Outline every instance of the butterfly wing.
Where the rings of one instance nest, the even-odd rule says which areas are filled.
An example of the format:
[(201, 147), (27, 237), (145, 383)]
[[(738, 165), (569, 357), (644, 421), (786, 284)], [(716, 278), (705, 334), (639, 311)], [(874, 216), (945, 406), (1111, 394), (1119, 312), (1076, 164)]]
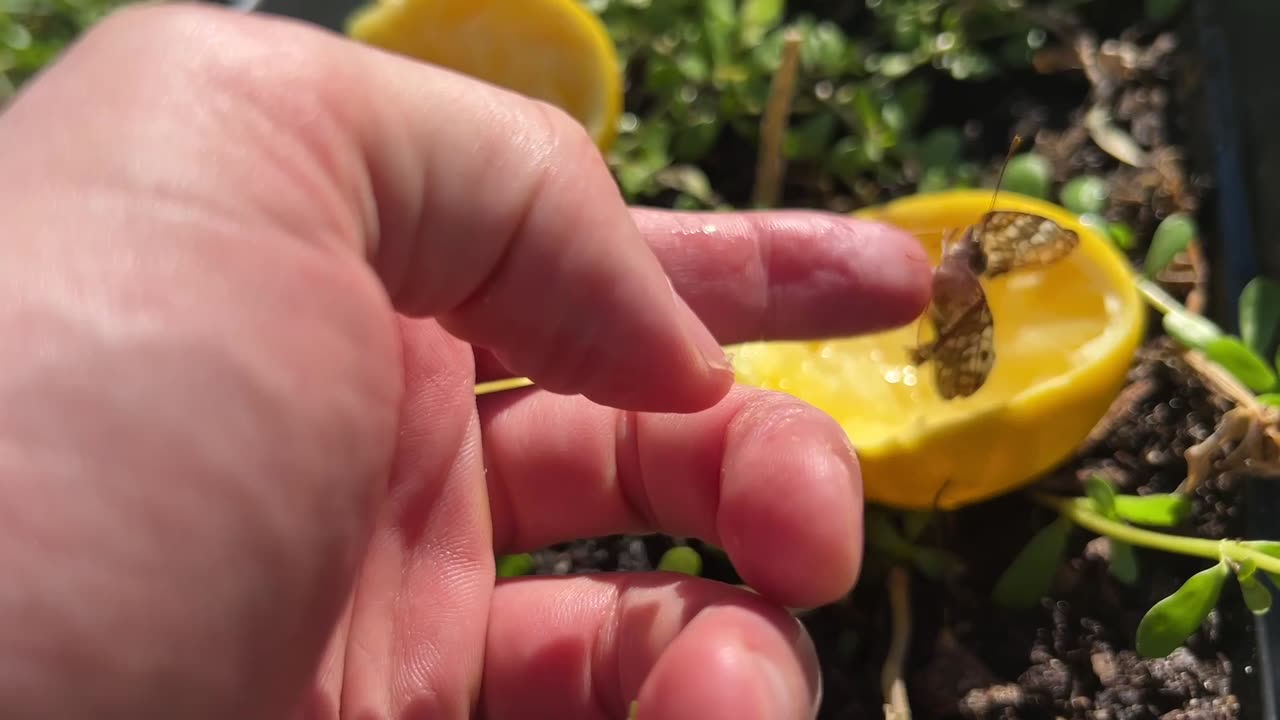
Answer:
[(944, 326), (932, 348), (932, 356), (935, 366), (935, 383), (940, 396), (947, 400), (971, 395), (981, 388), (993, 368), (995, 359), (993, 317), (981, 287), (975, 283), (977, 295), (966, 308), (960, 309), (950, 324)]
[(935, 364), (935, 384), (940, 395), (945, 399), (968, 396), (977, 391), (985, 382), (994, 364), (995, 357), (994, 346), (993, 318), (979, 279), (962, 261), (949, 263), (945, 262), (935, 273), (933, 297), (928, 310), (928, 319), (936, 333), (935, 340), (912, 351), (911, 360), (915, 365), (930, 360)]
[(994, 277), (1010, 271), (1050, 265), (1071, 253), (1079, 245), (1079, 236), (1074, 231), (1064, 228), (1051, 220), (1033, 214), (1013, 211), (994, 211), (985, 215), (977, 226), (978, 239), (985, 256), (985, 267), (984, 274), (988, 277)]

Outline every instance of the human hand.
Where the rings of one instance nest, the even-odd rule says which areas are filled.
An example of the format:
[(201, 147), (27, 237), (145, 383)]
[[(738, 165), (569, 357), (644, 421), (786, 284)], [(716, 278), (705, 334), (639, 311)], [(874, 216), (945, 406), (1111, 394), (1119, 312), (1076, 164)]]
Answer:
[[(7, 717), (358, 718), (621, 718), (638, 696), (642, 718), (801, 718), (811, 715), (818, 678), (812, 646), (783, 606), (815, 606), (846, 593), (859, 572), (861, 498), (856, 458), (829, 417), (787, 396), (737, 387), (703, 321), (719, 342), (866, 332), (910, 321), (927, 300), (928, 261), (910, 236), (878, 225), (817, 213), (694, 215), (627, 210), (586, 133), (558, 111), (476, 82), (285, 21), (175, 5), (125, 11), (107, 20), (0, 114), (0, 203), (5, 219), (0, 307), (0, 539), (0, 695)], [(623, 530), (698, 536), (723, 547), (759, 595), (697, 578), (640, 573), (494, 582), (493, 554)], [(539, 388), (476, 398), (476, 373), (529, 375)]]

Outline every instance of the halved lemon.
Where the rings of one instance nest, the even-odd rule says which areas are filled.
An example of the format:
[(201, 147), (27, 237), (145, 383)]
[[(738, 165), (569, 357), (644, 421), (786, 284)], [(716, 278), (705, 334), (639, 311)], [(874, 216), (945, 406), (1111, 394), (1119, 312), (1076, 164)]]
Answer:
[(607, 152), (616, 136), (616, 128), (624, 97), (620, 66), (614, 44), (601, 20), (578, 0), (379, 0), (358, 10), (347, 23), (346, 34), (359, 41), (460, 72), (560, 107), (584, 125), (602, 151)]
[[(995, 366), (983, 388), (970, 397), (945, 402), (936, 394), (931, 363), (915, 369), (907, 363), (907, 349), (918, 342), (918, 323), (869, 336), (814, 342), (764, 342), (731, 347), (740, 383), (784, 391), (824, 410), (841, 424), (859, 453), (867, 501), (907, 509), (952, 509), (1001, 495), (1026, 485), (1071, 456), (1124, 387), (1131, 361), (1144, 336), (1145, 311), (1127, 262), (1102, 235), (1060, 207), (1022, 196), (1004, 194), (996, 207), (1037, 213), (1081, 234), (1080, 247), (1064, 260), (1046, 269), (1016, 272), (984, 282), (995, 323)], [(954, 191), (914, 196), (856, 213), (914, 232), (937, 262), (942, 231), (975, 223), (992, 205), (991, 191)]]

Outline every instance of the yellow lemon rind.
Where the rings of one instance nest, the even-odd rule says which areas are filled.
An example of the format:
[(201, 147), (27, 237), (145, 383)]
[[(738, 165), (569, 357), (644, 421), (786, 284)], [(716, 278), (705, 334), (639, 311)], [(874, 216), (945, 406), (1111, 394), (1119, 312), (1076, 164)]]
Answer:
[[(599, 69), (600, 82), (595, 88), (596, 102), (591, 103), (598, 122), (562, 107), (585, 127), (602, 155), (610, 150), (617, 139), (619, 118), (622, 112), (624, 92), (621, 65), (614, 42), (601, 18), (577, 0), (540, 0), (541, 4), (561, 14), (563, 22), (572, 26), (582, 36), (590, 50), (583, 59), (582, 68), (595, 64)], [(360, 7), (349, 16), (344, 26), (344, 33), (349, 37), (376, 47), (386, 47), (392, 44), (388, 40), (404, 29), (398, 26), (408, 4), (403, 0), (377, 0)], [(498, 77), (477, 78), (508, 90), (518, 91)], [(474, 38), (478, 42), (484, 38)]]

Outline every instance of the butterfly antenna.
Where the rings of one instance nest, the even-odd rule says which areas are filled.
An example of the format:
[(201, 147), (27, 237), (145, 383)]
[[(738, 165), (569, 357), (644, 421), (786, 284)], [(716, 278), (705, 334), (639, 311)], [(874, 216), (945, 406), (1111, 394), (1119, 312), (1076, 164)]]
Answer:
[[(1023, 142), (1021, 136), (1015, 134), (1011, 143), (1009, 149), (998, 174), (997, 179), (993, 193), (988, 215), (995, 210), (998, 196), (1001, 189), (1004, 175), (1012, 158)], [(983, 223), (985, 226), (985, 217)]]

